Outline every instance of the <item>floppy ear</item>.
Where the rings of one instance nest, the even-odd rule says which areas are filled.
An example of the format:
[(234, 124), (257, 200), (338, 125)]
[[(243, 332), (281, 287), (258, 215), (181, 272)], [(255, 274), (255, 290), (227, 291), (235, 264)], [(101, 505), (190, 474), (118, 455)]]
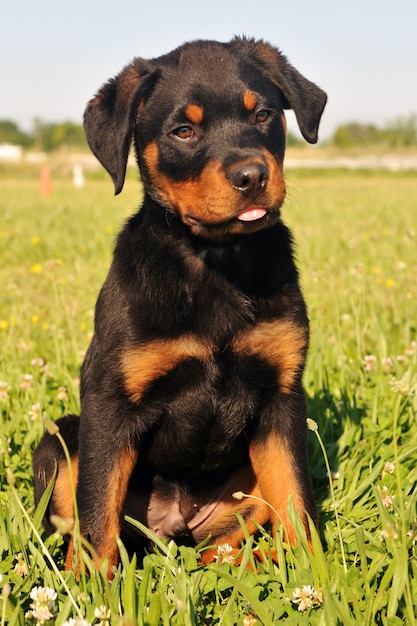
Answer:
[(280, 88), (285, 97), (284, 108), (292, 109), (295, 113), (300, 130), (304, 138), (310, 143), (316, 143), (318, 139), (318, 128), (323, 111), (327, 101), (327, 94), (316, 85), (305, 78), (289, 63), (284, 55), (277, 49), (261, 41), (256, 44), (257, 53), (266, 64), (268, 73), (273, 82)]
[(265, 74), (277, 85), (284, 95), (284, 108), (292, 109), (295, 113), (300, 130), (304, 138), (310, 143), (316, 143), (318, 138), (318, 129), (320, 121), (327, 99), (326, 93), (316, 85), (305, 78), (288, 62), (286, 58), (278, 49), (263, 41), (247, 40), (237, 38), (233, 41), (250, 48), (249, 53), (250, 59), (260, 66), (261, 71)]
[(124, 182), (128, 157), (132, 141), (138, 107), (143, 96), (145, 82), (151, 74), (153, 68), (150, 62), (137, 58), (117, 76), (104, 84), (97, 94), (88, 104), (84, 116), (84, 128), (88, 143), (92, 151), (113, 179), (116, 194), (121, 192)]

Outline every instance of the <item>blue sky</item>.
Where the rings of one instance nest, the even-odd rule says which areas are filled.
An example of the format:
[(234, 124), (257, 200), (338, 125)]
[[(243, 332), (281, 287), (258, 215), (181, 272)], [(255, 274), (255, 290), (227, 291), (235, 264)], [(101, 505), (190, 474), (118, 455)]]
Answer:
[[(197, 0), (135, 0), (71, 0), (14, 0), (2, 3), (0, 34), (0, 119), (12, 119), (25, 129), (30, 128), (35, 117), (54, 122), (66, 120), (81, 121), (86, 102), (108, 78), (116, 74), (134, 55), (149, 58), (166, 52), (187, 40), (208, 38), (226, 41), (236, 33), (262, 38), (278, 46), (301, 72), (329, 92), (329, 102), (323, 119), (321, 136), (328, 136), (337, 125), (351, 120), (384, 124), (401, 116), (417, 113), (417, 2), (413, 0), (350, 0), (342, 2), (331, 0)], [(288, 125), (296, 125), (291, 116)]]

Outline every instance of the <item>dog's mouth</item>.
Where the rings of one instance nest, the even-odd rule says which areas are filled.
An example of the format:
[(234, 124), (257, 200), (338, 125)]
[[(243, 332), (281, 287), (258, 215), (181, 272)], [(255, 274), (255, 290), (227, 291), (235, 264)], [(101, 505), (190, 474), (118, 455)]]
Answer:
[(260, 206), (255, 206), (250, 208), (243, 211), (236, 216), (237, 219), (244, 222), (250, 222), (258, 220), (263, 218), (267, 213), (266, 209)]
[(207, 221), (190, 214), (185, 214), (183, 217), (184, 222), (191, 226), (198, 226), (206, 228), (226, 227), (237, 223), (252, 222), (258, 222), (266, 218), (271, 214), (275, 214), (279, 213), (279, 209), (267, 209), (261, 206), (252, 206), (242, 211), (241, 211), (234, 216), (221, 221)]

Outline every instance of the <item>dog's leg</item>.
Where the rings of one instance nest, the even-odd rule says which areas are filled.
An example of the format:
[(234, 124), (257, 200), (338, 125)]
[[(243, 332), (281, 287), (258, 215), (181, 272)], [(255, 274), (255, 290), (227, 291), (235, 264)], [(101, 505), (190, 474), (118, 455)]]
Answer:
[[(271, 518), (275, 528), (280, 524), (284, 528), (286, 539), (292, 546), (298, 540), (288, 515), (288, 508), (290, 496), (292, 496), (294, 506), (304, 526), (308, 540), (310, 537), (307, 513), (316, 524), (317, 517), (308, 464), (306, 412), (304, 406), (305, 402), (293, 402), (293, 398), (287, 398), (285, 402), (285, 417), (283, 413), (282, 400), (278, 414), (278, 418), (268, 434), (256, 437), (250, 447), (250, 457), (252, 465), (262, 496), (269, 504), (271, 508)], [(297, 399), (304, 395), (301, 389)]]
[(79, 467), (79, 477), (77, 491), (77, 501), (80, 520), (81, 535), (90, 543), (93, 549), (95, 564), (99, 568), (103, 559), (108, 558), (108, 574), (110, 578), (112, 568), (117, 565), (119, 558), (116, 537), (120, 535), (120, 517), (130, 478), (137, 460), (137, 451), (130, 447), (118, 447), (116, 438), (109, 445), (108, 441), (100, 446), (100, 442), (91, 431), (87, 443), (81, 439)]
[(47, 532), (52, 533), (54, 528), (50, 521), (50, 515), (55, 514), (61, 517), (71, 519), (73, 518), (73, 500), (72, 495), (77, 479), (77, 464), (79, 420), (78, 415), (68, 415), (59, 419), (56, 423), (67, 447), (73, 464), (73, 479), (75, 484), (71, 485), (69, 472), (64, 450), (58, 437), (47, 432), (43, 436), (34, 453), (33, 460), (35, 495), (35, 501), (37, 505), (52, 478), (57, 464), (58, 472), (53, 494), (44, 518), (43, 523)]
[(283, 524), (288, 542), (294, 543), (296, 539), (294, 530), (288, 516), (287, 510), (290, 496), (291, 496), (309, 537), (309, 528), (306, 512), (316, 521), (316, 513), (308, 464), (307, 443), (307, 412), (305, 396), (302, 386), (302, 372), (304, 367), (308, 340), (308, 328), (306, 319), (295, 320), (284, 318), (280, 319), (261, 321), (253, 328), (237, 337), (234, 343), (234, 350), (243, 355), (254, 355), (276, 370), (276, 389), (258, 416), (258, 424), (250, 445), (249, 454), (255, 476), (263, 497), (271, 506), (273, 525)]

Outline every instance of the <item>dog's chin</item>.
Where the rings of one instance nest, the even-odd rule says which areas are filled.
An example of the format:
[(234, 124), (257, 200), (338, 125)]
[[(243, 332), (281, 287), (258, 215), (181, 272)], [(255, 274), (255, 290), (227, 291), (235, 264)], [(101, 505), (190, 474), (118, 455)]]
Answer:
[(211, 240), (224, 241), (237, 235), (248, 235), (273, 226), (280, 218), (280, 209), (278, 208), (271, 210), (256, 208), (241, 213), (232, 218), (223, 221), (213, 222), (207, 222), (190, 215), (185, 215), (181, 218), (184, 224), (188, 226), (192, 234), (199, 237), (204, 237)]

